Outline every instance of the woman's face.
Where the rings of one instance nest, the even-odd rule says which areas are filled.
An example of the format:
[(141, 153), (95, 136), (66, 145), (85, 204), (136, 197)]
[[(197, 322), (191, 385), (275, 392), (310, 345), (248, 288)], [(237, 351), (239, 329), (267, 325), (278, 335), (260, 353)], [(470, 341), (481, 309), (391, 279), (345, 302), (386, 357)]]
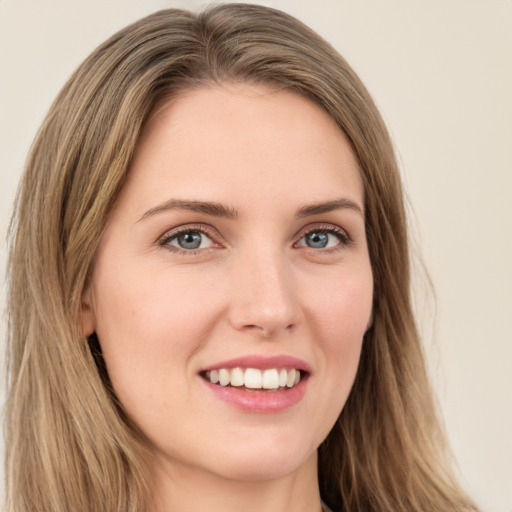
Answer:
[(228, 84), (186, 92), (157, 112), (147, 124), (137, 147), (128, 180), (113, 211), (96, 256), (90, 285), (84, 296), (84, 330), (97, 333), (113, 387), (125, 411), (145, 435), (156, 458), (171, 472), (186, 468), (234, 479), (268, 479), (290, 474), (316, 462), (316, 448), (324, 440), (344, 406), (356, 374), (363, 337), (371, 318), (373, 283), (365, 232), (363, 188), (355, 158), (343, 134), (319, 107), (295, 93), (256, 86)]

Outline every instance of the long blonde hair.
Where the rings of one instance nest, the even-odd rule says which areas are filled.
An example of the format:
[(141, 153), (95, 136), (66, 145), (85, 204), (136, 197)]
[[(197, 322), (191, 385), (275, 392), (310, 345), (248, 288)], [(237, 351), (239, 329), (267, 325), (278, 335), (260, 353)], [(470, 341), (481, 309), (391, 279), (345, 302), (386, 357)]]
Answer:
[(142, 127), (156, 105), (180, 91), (226, 81), (261, 82), (298, 92), (324, 108), (347, 136), (358, 160), (365, 190), (366, 228), (375, 283), (373, 324), (364, 340), (360, 366), (351, 395), (330, 435), (319, 448), (319, 478), (322, 497), (333, 507), (352, 511), (408, 512), (476, 510), (453, 478), (442, 432), (437, 418), (411, 307), (408, 241), (400, 178), (388, 132), (368, 92), (350, 67), (330, 45), (296, 19), (276, 10), (253, 5), (231, 4), (214, 7), (198, 14), (173, 9), (160, 11), (124, 29), (100, 46), (78, 69), (56, 98), (32, 146), (20, 187), (10, 231), (8, 364), (9, 386), (6, 422), (8, 511), (13, 512), (66, 512), (145, 511), (149, 503), (144, 443), (136, 428), (125, 418), (109, 382), (96, 340), (84, 338), (80, 331), (81, 299), (98, 243), (123, 183)]

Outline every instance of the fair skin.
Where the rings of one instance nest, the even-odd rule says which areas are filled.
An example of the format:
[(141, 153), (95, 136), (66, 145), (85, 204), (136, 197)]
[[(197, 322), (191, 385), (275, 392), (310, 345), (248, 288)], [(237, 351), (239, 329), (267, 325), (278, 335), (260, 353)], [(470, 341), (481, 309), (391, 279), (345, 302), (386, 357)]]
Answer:
[[(365, 233), (363, 188), (355, 159), (348, 142), (327, 114), (314, 104), (296, 94), (259, 85), (226, 84), (184, 92), (155, 113), (145, 127), (135, 153), (128, 180), (116, 204), (95, 257), (91, 281), (85, 293), (83, 325), (86, 334), (97, 333), (113, 386), (125, 411), (146, 436), (150, 452), (155, 510), (219, 511), (232, 510), (279, 512), (320, 511), (316, 450), (331, 429), (345, 403), (356, 375), (363, 336), (371, 320), (373, 281)], [(235, 382), (234, 371), (246, 378), (246, 368), (253, 368), (256, 381)], [(216, 384), (215, 371), (233, 380)]]

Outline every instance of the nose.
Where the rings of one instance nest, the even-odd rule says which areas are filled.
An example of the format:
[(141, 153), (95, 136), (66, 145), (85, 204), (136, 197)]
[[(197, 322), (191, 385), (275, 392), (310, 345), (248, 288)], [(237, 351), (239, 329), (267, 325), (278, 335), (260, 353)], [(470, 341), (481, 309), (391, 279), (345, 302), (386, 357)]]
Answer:
[(236, 330), (252, 334), (264, 338), (273, 338), (295, 329), (300, 322), (301, 312), (297, 286), (290, 266), (285, 260), (284, 256), (276, 251), (272, 254), (260, 255), (241, 259), (233, 270), (231, 288), (232, 298), (229, 311), (229, 321)]

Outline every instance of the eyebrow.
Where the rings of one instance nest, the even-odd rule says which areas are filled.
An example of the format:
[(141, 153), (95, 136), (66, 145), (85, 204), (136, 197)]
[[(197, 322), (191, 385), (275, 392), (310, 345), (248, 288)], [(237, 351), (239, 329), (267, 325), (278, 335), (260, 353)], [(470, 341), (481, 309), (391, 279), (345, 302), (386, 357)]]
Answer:
[[(225, 206), (216, 202), (189, 200), (170, 199), (146, 211), (137, 222), (141, 221), (160, 212), (171, 210), (180, 210), (196, 212), (216, 217), (221, 217), (231, 219), (235, 219), (239, 216), (237, 210)], [(298, 209), (296, 213), (296, 217), (301, 218), (329, 212), (340, 209), (351, 209), (363, 216), (362, 208), (356, 203), (346, 198), (342, 198), (334, 200), (306, 205)]]
[(161, 212), (171, 210), (181, 210), (207, 214), (208, 215), (218, 217), (224, 217), (230, 219), (235, 219), (238, 215), (236, 210), (227, 207), (219, 203), (213, 202), (203, 201), (187, 200), (171, 199), (161, 204), (146, 211), (137, 222), (144, 220), (146, 218)]
[(329, 212), (340, 209), (350, 209), (355, 211), (362, 216), (364, 216), (362, 208), (355, 202), (345, 198), (342, 198), (325, 202), (321, 202), (303, 206), (297, 210), (296, 215), (297, 217), (301, 218), (315, 215)]

